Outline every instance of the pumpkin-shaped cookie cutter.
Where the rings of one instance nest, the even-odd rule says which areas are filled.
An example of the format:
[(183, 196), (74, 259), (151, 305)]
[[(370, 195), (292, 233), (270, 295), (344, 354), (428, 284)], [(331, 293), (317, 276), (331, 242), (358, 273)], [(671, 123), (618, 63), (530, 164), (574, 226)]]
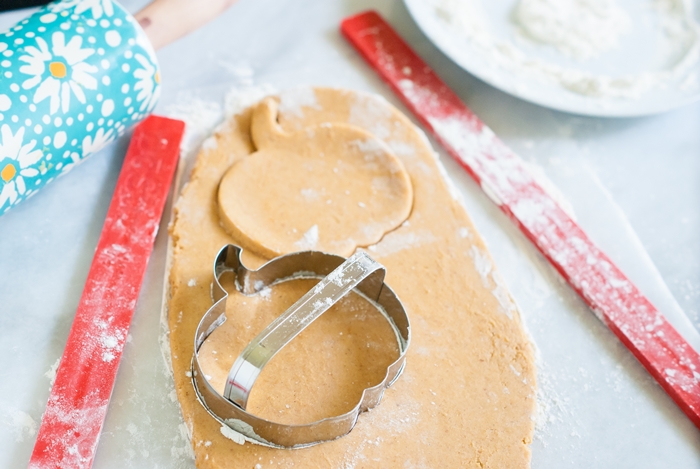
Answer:
[[(402, 303), (389, 286), (384, 283), (385, 268), (362, 251), (349, 258), (317, 251), (304, 251), (281, 256), (271, 260), (256, 270), (247, 269), (241, 260), (242, 248), (228, 244), (218, 253), (214, 265), (214, 281), (212, 285), (213, 306), (204, 314), (196, 330), (192, 368), (192, 382), (200, 402), (215, 419), (256, 443), (279, 448), (300, 448), (336, 439), (351, 432), (361, 412), (374, 408), (380, 403), (385, 389), (393, 384), (404, 369), (406, 354), (410, 341), (410, 323)], [(246, 407), (250, 391), (262, 369), (277, 353), (322, 314), (351, 291), (358, 293), (373, 304), (385, 316), (395, 333), (400, 355), (387, 369), (385, 377), (379, 384), (365, 389), (358, 404), (345, 414), (320, 420), (309, 424), (293, 425), (272, 422), (247, 412)], [(228, 375), (223, 395), (214, 389), (202, 370), (198, 355), (200, 348), (210, 334), (226, 321), (225, 311), (228, 293), (220, 283), (221, 275), (230, 271), (235, 278), (236, 289), (242, 294), (253, 295), (270, 285), (293, 278), (321, 278), (320, 282), (284, 312), (250, 342), (235, 361)]]

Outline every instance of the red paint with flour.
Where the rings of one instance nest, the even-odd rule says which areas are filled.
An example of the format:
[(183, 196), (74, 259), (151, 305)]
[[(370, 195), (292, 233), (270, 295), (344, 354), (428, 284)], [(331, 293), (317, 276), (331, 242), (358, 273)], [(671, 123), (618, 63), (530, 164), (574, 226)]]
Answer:
[(184, 130), (184, 122), (151, 115), (135, 129), (107, 215), (75, 317), (41, 424), (29, 465), (29, 469), (86, 469), (91, 467), (116, 377), (119, 364), (145, 272), (179, 156), (180, 144)]

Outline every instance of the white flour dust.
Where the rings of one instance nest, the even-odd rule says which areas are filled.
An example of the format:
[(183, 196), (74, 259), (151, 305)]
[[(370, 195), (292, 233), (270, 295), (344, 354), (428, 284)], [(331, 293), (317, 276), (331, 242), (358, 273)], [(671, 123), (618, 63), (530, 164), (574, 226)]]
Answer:
[(315, 248), (319, 241), (319, 230), (318, 225), (313, 225), (309, 230), (305, 232), (301, 239), (294, 244), (300, 249), (298, 250), (310, 250)]
[(267, 96), (274, 94), (277, 90), (271, 85), (265, 84), (245, 87), (235, 87), (226, 92), (224, 109), (226, 118), (239, 114), (243, 111)]
[(388, 233), (379, 243), (366, 247), (371, 255), (377, 258), (386, 257), (401, 251), (405, 249), (414, 248), (435, 242), (437, 239), (431, 231), (423, 229), (416, 232), (402, 232), (396, 231)]
[(487, 253), (482, 251), (474, 244), (469, 254), (474, 261), (474, 265), (482, 280), (484, 286), (492, 291), (492, 293), (499, 303), (502, 312), (512, 319), (514, 313), (517, 313), (517, 308), (507, 289), (505, 282), (499, 273), (493, 269), (490, 257)]
[[(179, 96), (177, 102), (169, 106), (166, 111), (167, 115), (173, 118), (182, 120), (186, 123), (185, 132), (181, 145), (181, 153), (182, 157), (187, 157), (197, 151), (211, 132), (215, 125), (222, 120), (222, 108), (219, 103), (207, 101), (190, 94), (184, 93)], [(214, 144), (215, 140), (211, 140), (208, 145)]]
[(14, 433), (16, 442), (22, 442), (35, 436), (37, 432), (38, 426), (37, 422), (26, 412), (16, 409), (7, 409), (0, 416), (0, 423), (1, 423), (10, 427)]
[(618, 39), (630, 29), (632, 21), (628, 13), (617, 5), (614, 0), (519, 0), (514, 11), (514, 18), (520, 33), (535, 41), (552, 46), (564, 54), (579, 60), (594, 58), (618, 45)]
[(307, 86), (283, 90), (279, 95), (280, 99), (279, 108), (279, 112), (300, 117), (303, 117), (303, 108), (306, 107), (319, 108), (313, 87)]
[(585, 66), (565, 66), (535, 57), (525, 52), (521, 45), (533, 44), (553, 49), (566, 58), (581, 62), (596, 58), (619, 46), (620, 40), (634, 27), (636, 18), (618, 4), (618, 0), (518, 0), (509, 14), (509, 28), (515, 40), (499, 37), (493, 24), (489, 21), (484, 0), (425, 0), (434, 10), (438, 18), (446, 26), (444, 38), (449, 36), (448, 45), (456, 53), (463, 55), (465, 39), (491, 63), (510, 73), (520, 82), (525, 78), (544, 83), (553, 83), (579, 95), (604, 99), (638, 99), (650, 91), (666, 87), (677, 81), (679, 89), (693, 89), (692, 70), (700, 57), (700, 26), (693, 17), (693, 6), (690, 0), (648, 0), (648, 8), (666, 42), (675, 45), (678, 50), (668, 54), (671, 64), (659, 70), (650, 70), (615, 76), (592, 72)]
[(59, 357), (50, 368), (50, 369), (43, 375), (49, 379), (50, 387), (49, 385), (50, 390), (52, 388), (56, 378), (57, 370), (59, 366), (61, 358)]

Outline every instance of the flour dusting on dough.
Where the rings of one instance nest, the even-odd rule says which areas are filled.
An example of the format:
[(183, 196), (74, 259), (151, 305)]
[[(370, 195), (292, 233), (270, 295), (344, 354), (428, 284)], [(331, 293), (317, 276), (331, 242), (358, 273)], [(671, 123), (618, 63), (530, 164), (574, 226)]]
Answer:
[(242, 88), (233, 88), (226, 94), (225, 99), (224, 111), (226, 118), (239, 114), (264, 98), (275, 93), (276, 89), (271, 84), (263, 84), (254, 86)]
[(473, 245), (470, 253), (474, 261), (474, 265), (481, 278), (483, 283), (485, 287), (490, 287), (489, 275), (492, 270), (492, 266), (490, 258), (477, 247), (478, 246)]
[(315, 93), (312, 87), (304, 86), (306, 87), (301, 87), (284, 90), (279, 93), (280, 100), (279, 107), (279, 112), (283, 114), (287, 114), (295, 116), (303, 116), (303, 107), (319, 108)]
[(318, 225), (313, 225), (309, 230), (305, 232), (301, 239), (294, 244), (300, 249), (298, 250), (313, 250), (319, 242), (319, 230)]
[(246, 440), (243, 435), (235, 431), (226, 425), (221, 425), (220, 430), (221, 434), (228, 439), (240, 445), (244, 445)]
[(517, 312), (517, 308), (506, 286), (505, 281), (499, 272), (494, 270), (491, 274), (491, 276), (494, 282), (495, 286), (492, 292), (498, 301), (506, 315), (511, 319), (513, 319), (513, 314)]
[[(363, 428), (372, 427), (381, 429), (383, 436), (369, 439), (364, 437), (358, 446), (348, 448), (344, 455), (344, 464), (338, 469), (352, 469), (363, 463), (367, 462), (366, 450), (374, 446), (378, 446), (386, 439), (393, 437), (399, 434), (404, 434), (417, 431), (416, 426), (419, 422), (419, 418), (421, 407), (420, 403), (415, 400), (410, 398), (406, 398), (402, 405), (398, 406), (390, 412), (380, 406), (364, 413), (361, 417), (365, 420), (363, 423)], [(405, 463), (403, 467), (416, 467)], [(358, 428), (356, 431), (360, 432), (362, 429)]]
[(391, 118), (391, 110), (384, 99), (380, 97), (371, 95), (359, 94), (358, 95), (350, 110), (349, 123), (355, 125), (368, 129), (374, 136), (382, 140), (387, 139), (391, 134), (390, 120)]
[(301, 195), (305, 201), (310, 202), (317, 201), (321, 194), (316, 190), (312, 188), (305, 188), (300, 191)]
[(370, 157), (374, 154), (380, 152), (384, 149), (379, 140), (373, 139), (368, 140), (356, 140), (349, 142), (349, 145), (355, 146), (363, 153)]
[(367, 247), (367, 250), (374, 256), (378, 258), (388, 256), (409, 248), (416, 247), (434, 242), (438, 239), (428, 230), (422, 230), (419, 232), (393, 232), (388, 234), (377, 244)]
[(391, 149), (396, 155), (404, 157), (414, 157), (416, 153), (415, 147), (409, 143), (397, 140), (392, 140), (387, 142), (387, 143)]
[(498, 272), (494, 270), (491, 260), (487, 253), (480, 250), (476, 245), (472, 245), (470, 255), (474, 261), (474, 265), (482, 280), (484, 287), (489, 288), (494, 296), (498, 301), (503, 312), (512, 320), (513, 314), (517, 309), (506, 287), (504, 280)]
[(437, 166), (442, 178), (447, 186), (449, 192), (454, 200), (458, 201), (463, 207), (464, 205), (461, 196), (461, 194), (448, 174), (445, 167), (439, 157), (438, 153), (432, 152)]

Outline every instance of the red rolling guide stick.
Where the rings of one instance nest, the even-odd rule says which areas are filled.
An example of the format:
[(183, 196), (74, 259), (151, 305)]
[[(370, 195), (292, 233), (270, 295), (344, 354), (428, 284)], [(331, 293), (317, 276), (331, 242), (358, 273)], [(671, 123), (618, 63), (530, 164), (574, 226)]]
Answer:
[(700, 356), (637, 288), (588, 237), (584, 231), (557, 204), (532, 177), (519, 157), (497, 138), (494, 134), (376, 12), (369, 11), (346, 19), (341, 24), (341, 32), (425, 126), (460, 164), (559, 272), (596, 314), (634, 355), (695, 425), (700, 429)]
[(123, 349), (161, 217), (178, 161), (184, 128), (184, 122), (152, 115), (136, 127), (118, 180), (75, 317), (41, 424), (29, 465), (29, 469), (87, 469), (91, 467), (108, 407)]

